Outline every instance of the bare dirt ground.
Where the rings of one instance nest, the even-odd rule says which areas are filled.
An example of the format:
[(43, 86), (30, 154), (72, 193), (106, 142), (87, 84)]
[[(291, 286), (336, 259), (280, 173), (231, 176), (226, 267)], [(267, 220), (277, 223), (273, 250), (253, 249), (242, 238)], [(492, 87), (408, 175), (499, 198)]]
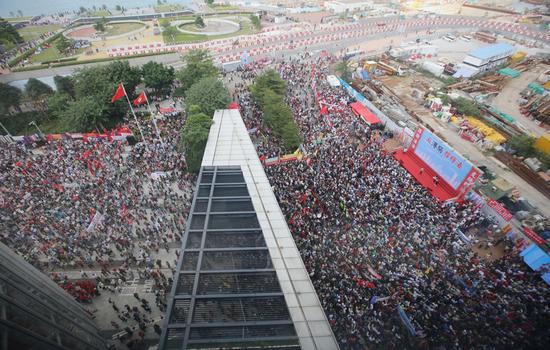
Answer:
[(536, 80), (539, 75), (550, 68), (548, 65), (540, 64), (530, 70), (522, 73), (519, 77), (509, 80), (502, 90), (493, 100), (491, 104), (497, 109), (512, 116), (523, 126), (537, 137), (549, 132), (548, 129), (541, 125), (536, 121), (521, 114), (518, 102), (517, 102), (520, 97), (520, 92), (526, 88), (528, 84)]

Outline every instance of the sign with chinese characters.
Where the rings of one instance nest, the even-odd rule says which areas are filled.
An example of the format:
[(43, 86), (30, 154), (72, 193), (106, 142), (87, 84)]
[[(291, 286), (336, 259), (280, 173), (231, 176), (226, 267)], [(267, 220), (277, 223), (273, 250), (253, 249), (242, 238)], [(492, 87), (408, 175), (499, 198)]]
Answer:
[(455, 190), (458, 190), (461, 185), (468, 179), (468, 188), (472, 185), (479, 176), (479, 172), (475, 171), (474, 167), (464, 158), (456, 152), (448, 145), (428, 130), (419, 128), (417, 131), (411, 143), (410, 148), (417, 156), (433, 170), (448, 184)]
[(500, 203), (492, 199), (487, 202), (487, 203), (490, 207), (494, 209), (504, 220), (508, 222), (512, 219), (513, 215)]
[(527, 227), (524, 227), (524, 234), (529, 238), (535, 243), (538, 245), (542, 245), (545, 243), (544, 239), (531, 229)]

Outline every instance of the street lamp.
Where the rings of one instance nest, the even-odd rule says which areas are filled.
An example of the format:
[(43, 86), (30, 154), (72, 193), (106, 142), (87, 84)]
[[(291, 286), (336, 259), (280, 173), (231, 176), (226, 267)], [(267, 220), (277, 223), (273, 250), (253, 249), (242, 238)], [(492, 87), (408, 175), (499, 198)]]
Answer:
[(43, 137), (45, 135), (38, 126), (34, 120), (32, 121), (28, 124), (29, 126), (32, 125), (38, 130), (40, 137)]

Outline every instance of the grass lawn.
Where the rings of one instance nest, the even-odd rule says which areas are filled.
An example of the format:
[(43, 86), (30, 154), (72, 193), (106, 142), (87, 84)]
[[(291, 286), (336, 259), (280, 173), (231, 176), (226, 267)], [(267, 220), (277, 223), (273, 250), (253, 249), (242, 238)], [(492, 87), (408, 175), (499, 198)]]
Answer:
[(124, 34), (145, 27), (142, 23), (134, 22), (131, 22), (127, 23), (115, 23), (109, 24), (109, 22), (106, 26), (106, 30), (103, 34), (107, 36), (112, 36)]
[(63, 27), (59, 25), (39, 25), (35, 26), (25, 26), (25, 27), (18, 30), (19, 34), (22, 36), (25, 41), (29, 41), (34, 40), (40, 37), (41, 33), (42, 34), (47, 32), (56, 31)]
[(209, 7), (217, 12), (230, 11), (235, 10), (239, 10), (239, 7), (230, 5), (212, 5), (214, 6), (209, 6)]
[[(38, 63), (64, 58), (71, 57), (73, 56), (66, 56), (61, 54), (55, 47), (57, 40), (51, 43), (50, 42), (50, 47), (46, 49), (44, 49), (41, 53), (37, 54), (34, 54), (31, 58), (34, 63)], [(82, 49), (78, 49), (75, 55), (77, 55), (83, 52), (84, 52), (85, 48), (80, 48)]]
[(183, 6), (179, 4), (165, 4), (161, 5), (155, 5), (154, 8), (155, 12), (158, 13), (169, 12), (182, 10), (183, 8)]
[(29, 20), (33, 17), (31, 16), (25, 16), (21, 17), (16, 17), (8, 18), (4, 18), (7, 22), (12, 23), (16, 23)]
[(191, 34), (178, 32), (174, 37), (166, 35), (166, 32), (163, 33), (164, 42), (168, 44), (175, 43), (182, 43), (201, 42), (236, 36), (243, 35), (247, 35), (252, 34), (257, 32), (249, 21), (243, 20), (245, 21), (241, 21), (241, 29), (238, 31), (233, 33), (222, 35), (213, 36), (209, 36), (202, 34)]

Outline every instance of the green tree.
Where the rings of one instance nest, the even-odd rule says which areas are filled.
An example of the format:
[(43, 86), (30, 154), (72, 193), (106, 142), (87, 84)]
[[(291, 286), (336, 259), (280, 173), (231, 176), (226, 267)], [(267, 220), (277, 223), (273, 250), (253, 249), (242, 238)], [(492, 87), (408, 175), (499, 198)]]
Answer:
[(251, 86), (250, 89), (254, 98), (261, 104), (263, 99), (263, 94), (269, 90), (279, 96), (284, 95), (286, 90), (286, 82), (280, 78), (279, 74), (273, 69), (269, 69), (264, 73), (256, 77), (254, 85)]
[(48, 105), (50, 113), (57, 117), (58, 116), (62, 115), (64, 110), (68, 107), (72, 99), (68, 94), (64, 93), (57, 92), (48, 99)]
[(217, 77), (220, 71), (214, 65), (211, 58), (206, 50), (191, 50), (182, 60), (187, 65), (176, 73), (176, 77), (179, 81), (181, 85), (181, 90), (184, 92), (188, 90), (193, 84), (205, 77)]
[(80, 6), (79, 10), (79, 14), (82, 14), (87, 12), (87, 9), (85, 7), (81, 6)]
[(104, 66), (98, 66), (88, 67), (78, 70), (73, 76), (75, 102), (87, 98), (92, 98), (104, 113), (108, 121), (105, 125), (114, 125), (118, 122), (121, 121), (128, 109), (127, 103), (124, 97), (115, 103), (111, 103), (111, 99), (119, 84), (123, 83), (130, 99), (135, 97), (134, 91), (141, 78), (139, 68), (131, 67), (127, 61), (116, 61)]
[(116, 123), (113, 119), (109, 119), (103, 104), (98, 104), (93, 96), (88, 96), (75, 101), (70, 102), (67, 108), (62, 113), (61, 117), (64, 121), (66, 127), (70, 130), (85, 132), (97, 129), (110, 128), (114, 127)]
[(335, 69), (336, 71), (344, 81), (350, 81), (351, 79), (351, 72), (348, 66), (346, 61), (342, 61), (338, 63)]
[(200, 28), (204, 28), (205, 27), (205, 23), (202, 17), (201, 16), (197, 16), (194, 23), (196, 27)]
[(35, 78), (30, 78), (25, 86), (25, 91), (28, 96), (33, 99), (38, 99), (44, 96), (53, 94), (53, 90), (50, 86)]
[(66, 52), (72, 45), (70, 40), (65, 37), (66, 36), (61, 35), (59, 39), (56, 41), (55, 46), (58, 51), (63, 54), (66, 54)]
[(194, 84), (186, 93), (186, 97), (185, 101), (188, 106), (192, 105), (196, 105), (200, 107), (201, 111), (212, 118), (215, 110), (227, 108), (230, 102), (230, 98), (227, 90), (221, 81), (216, 77), (206, 77)]
[(252, 14), (250, 15), (250, 19), (252, 23), (252, 24), (256, 30), (260, 30), (261, 28), (261, 21), (259, 17), (256, 15)]
[(168, 29), (166, 28), (170, 27), (170, 21), (168, 19), (164, 18), (159, 21), (160, 27), (161, 25), (164, 29)]
[(54, 78), (54, 82), (58, 93), (66, 94), (74, 98), (74, 84), (72, 79), (71, 76), (63, 76), (55, 75)]
[(13, 107), (18, 110), (22, 94), (21, 90), (17, 88), (10, 85), (4, 83), (0, 83), (0, 115), (7, 115), (11, 107)]
[[(212, 123), (212, 118), (203, 113), (199, 113), (190, 115), (181, 131), (181, 144), (185, 150), (187, 166), (188, 171), (194, 173), (199, 171), (208, 137), (210, 127)], [(198, 109), (190, 107), (189, 109), (195, 111)]]
[(106, 29), (107, 18), (103, 17), (102, 18), (95, 22), (94, 27), (95, 30), (99, 32), (104, 32)]
[(285, 104), (284, 100), (286, 88), (286, 84), (274, 70), (270, 70), (256, 77), (255, 84), (250, 87), (250, 90), (254, 99), (260, 106), (263, 112), (263, 118), (267, 126), (272, 129), (274, 135), (281, 139), (283, 146), (288, 150), (293, 150), (297, 148), (301, 142), (299, 129), (293, 118), (292, 112), (289, 107)]
[(15, 27), (0, 17), (0, 44), (6, 45), (11, 44), (15, 44), (22, 43), (24, 40), (20, 35)]
[(214, 0), (205, 0), (205, 2), (208, 6), (212, 6), (214, 2)]
[(456, 109), (458, 113), (467, 116), (472, 116), (479, 117), (481, 116), (481, 112), (480, 110), (474, 101), (469, 100), (463, 97), (458, 97), (458, 98), (452, 101), (451, 103)]
[(297, 124), (293, 122), (288, 122), (290, 123), (285, 124), (282, 130), (281, 138), (283, 143), (284, 147), (289, 150), (294, 150), (298, 148), (302, 141), (300, 136), (300, 132)]
[(174, 71), (173, 67), (164, 65), (156, 62), (151, 61), (142, 66), (142, 71), (143, 81), (147, 87), (152, 88), (157, 96), (169, 94), (174, 80)]
[(119, 5), (116, 5), (115, 7), (116, 11), (121, 11), (122, 9), (123, 8)]
[(535, 150), (534, 146), (536, 139), (528, 135), (517, 135), (519, 136), (514, 136), (510, 138), (507, 142), (508, 146), (515, 150), (518, 155), (525, 157), (531, 157), (535, 154)]

